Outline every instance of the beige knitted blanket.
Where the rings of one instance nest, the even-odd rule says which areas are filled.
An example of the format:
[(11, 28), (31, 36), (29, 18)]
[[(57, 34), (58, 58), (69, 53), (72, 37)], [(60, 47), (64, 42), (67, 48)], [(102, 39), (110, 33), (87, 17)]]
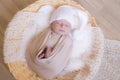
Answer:
[(120, 80), (120, 41), (113, 40), (105, 39), (105, 43), (104, 52), (105, 50), (103, 57), (101, 65), (99, 70), (93, 80)]

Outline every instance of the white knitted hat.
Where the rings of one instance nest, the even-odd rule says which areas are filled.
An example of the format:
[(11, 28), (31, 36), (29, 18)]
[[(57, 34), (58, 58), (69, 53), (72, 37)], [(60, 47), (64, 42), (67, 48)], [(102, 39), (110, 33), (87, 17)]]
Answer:
[(79, 20), (78, 16), (76, 12), (76, 9), (74, 7), (66, 5), (62, 5), (64, 6), (61, 6), (56, 9), (51, 16), (50, 20), (50, 24), (56, 20), (60, 20), (63, 19), (67, 21), (71, 24), (72, 29), (77, 28), (79, 24)]

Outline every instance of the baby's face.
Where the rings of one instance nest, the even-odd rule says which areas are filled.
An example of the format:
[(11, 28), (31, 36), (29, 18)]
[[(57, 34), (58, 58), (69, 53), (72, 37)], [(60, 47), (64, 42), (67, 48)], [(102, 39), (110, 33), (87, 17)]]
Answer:
[(57, 20), (52, 23), (51, 26), (53, 31), (61, 35), (66, 35), (70, 33), (72, 29), (71, 26), (71, 24), (67, 21), (63, 19), (59, 20)]

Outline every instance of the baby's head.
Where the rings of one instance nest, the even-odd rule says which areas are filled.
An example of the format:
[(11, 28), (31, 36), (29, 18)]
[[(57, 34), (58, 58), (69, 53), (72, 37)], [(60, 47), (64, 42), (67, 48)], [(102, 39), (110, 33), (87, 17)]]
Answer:
[(57, 33), (62, 35), (66, 35), (70, 33), (74, 28), (76, 28), (75, 24), (75, 20), (76, 12), (72, 6), (71, 6), (63, 5), (65, 6), (61, 6), (56, 9), (53, 13), (50, 19), (50, 24), (53, 31)]
[(70, 33), (72, 30), (71, 24), (67, 21), (64, 19), (60, 19), (62, 20), (57, 20), (51, 23), (51, 29), (55, 32), (62, 35), (66, 35)]

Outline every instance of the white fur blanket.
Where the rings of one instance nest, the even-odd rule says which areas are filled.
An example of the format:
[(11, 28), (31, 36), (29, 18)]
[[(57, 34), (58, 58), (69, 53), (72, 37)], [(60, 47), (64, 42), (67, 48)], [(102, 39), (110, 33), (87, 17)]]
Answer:
[[(26, 45), (30, 38), (36, 34), (41, 31), (48, 26), (48, 20), (50, 16), (49, 16), (54, 9), (55, 8), (48, 7), (44, 7), (46, 8), (41, 8), (37, 13), (29, 12), (25, 12), (19, 11), (15, 16), (8, 26), (8, 27), (5, 34), (4, 49), (4, 59), (6, 63), (10, 63), (16, 61), (24, 61), (25, 63), (25, 58), (24, 54), (26, 49)], [(93, 76), (97, 71), (100, 64), (103, 52), (103, 41), (104, 41), (102, 32), (99, 27), (86, 27), (85, 29), (80, 32), (83, 33), (78, 36), (80, 36), (80, 40), (77, 40), (73, 41), (73, 48), (71, 58), (68, 64), (64, 70), (60, 75), (60, 76), (74, 70), (82, 69), (86, 62), (90, 67), (90, 72), (92, 72), (88, 78), (88, 80), (91, 78), (91, 74)], [(86, 58), (92, 53), (98, 56), (93, 60), (90, 60)], [(77, 80), (79, 76), (76, 76)], [(92, 26), (90, 25), (89, 25), (87, 26)]]

